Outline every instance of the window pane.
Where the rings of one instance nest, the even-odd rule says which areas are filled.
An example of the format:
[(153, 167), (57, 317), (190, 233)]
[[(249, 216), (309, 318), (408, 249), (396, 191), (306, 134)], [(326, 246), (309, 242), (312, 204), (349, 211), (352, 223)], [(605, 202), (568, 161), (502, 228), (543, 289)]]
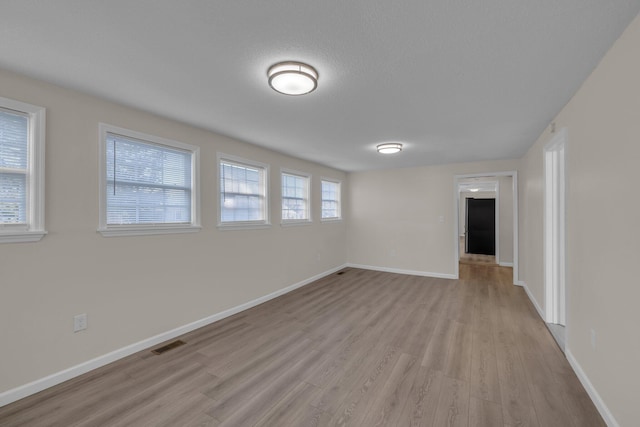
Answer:
[(336, 182), (324, 181), (321, 182), (322, 192), (322, 199), (321, 214), (322, 218), (340, 218), (340, 192), (339, 188), (340, 184)]
[(27, 220), (26, 209), (26, 195), (27, 191), (26, 178), (26, 174), (4, 173), (0, 173), (0, 223), (7, 224), (26, 224)]
[(265, 214), (264, 177), (264, 169), (258, 167), (254, 167), (233, 163), (226, 161), (221, 161), (220, 166), (220, 190), (221, 222), (264, 221), (266, 216)]
[(191, 175), (192, 153), (156, 144), (144, 142), (108, 133), (106, 153), (107, 197), (107, 224), (138, 224), (191, 223)]
[(26, 179), (28, 171), (29, 121), (28, 115), (0, 109), (0, 223), (17, 224), (27, 224), (27, 184)]
[(307, 177), (282, 173), (282, 220), (304, 220), (309, 219), (308, 198), (308, 184), (309, 178)]

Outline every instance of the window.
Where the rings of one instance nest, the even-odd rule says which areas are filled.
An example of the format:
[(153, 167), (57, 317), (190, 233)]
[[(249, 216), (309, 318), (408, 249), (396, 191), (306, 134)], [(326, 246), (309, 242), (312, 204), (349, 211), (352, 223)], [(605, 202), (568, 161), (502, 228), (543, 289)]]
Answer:
[(0, 242), (31, 242), (38, 241), (47, 233), (44, 229), (44, 154), (45, 112), (44, 108), (0, 97)]
[(341, 219), (340, 186), (340, 182), (323, 180), (321, 182), (322, 203), (321, 212), (321, 218), (324, 220), (336, 220)]
[(302, 173), (296, 172), (283, 171), (281, 174), (282, 194), (282, 223), (306, 223), (310, 222), (309, 196), (309, 190), (310, 176)]
[(99, 231), (106, 236), (175, 233), (199, 230), (198, 181), (199, 148), (193, 146), (107, 125), (100, 124), (101, 141), (100, 159), (101, 195), (100, 223)]
[(218, 154), (219, 172), (219, 227), (257, 227), (269, 225), (268, 214), (267, 182), (268, 174), (268, 165), (230, 156)]

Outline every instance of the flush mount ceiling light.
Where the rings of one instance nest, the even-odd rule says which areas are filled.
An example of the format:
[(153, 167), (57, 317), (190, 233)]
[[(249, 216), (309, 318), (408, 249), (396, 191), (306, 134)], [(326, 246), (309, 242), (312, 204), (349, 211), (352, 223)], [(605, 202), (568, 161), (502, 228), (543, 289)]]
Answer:
[(378, 153), (385, 154), (393, 154), (402, 151), (402, 147), (403, 147), (401, 143), (385, 143), (377, 145), (377, 149)]
[(277, 63), (271, 66), (267, 72), (269, 84), (273, 89), (280, 93), (288, 95), (301, 95), (309, 93), (313, 91), (317, 88), (318, 73), (313, 67), (300, 62), (289, 61)]

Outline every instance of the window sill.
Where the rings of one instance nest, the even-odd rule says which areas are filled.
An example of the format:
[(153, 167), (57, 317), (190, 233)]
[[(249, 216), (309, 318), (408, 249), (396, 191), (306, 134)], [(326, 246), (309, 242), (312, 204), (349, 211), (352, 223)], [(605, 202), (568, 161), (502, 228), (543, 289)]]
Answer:
[(41, 240), (47, 233), (46, 231), (2, 231), (0, 234), (0, 243), (20, 243), (37, 242)]
[(259, 222), (255, 223), (249, 222), (237, 222), (235, 223), (226, 223), (218, 224), (217, 228), (222, 231), (244, 230), (253, 229), (266, 229), (271, 227), (271, 223)]
[(291, 220), (289, 221), (284, 221), (279, 224), (283, 227), (287, 227), (304, 226), (312, 225), (313, 222), (310, 220)]
[(326, 223), (335, 223), (342, 222), (343, 219), (341, 218), (325, 218), (321, 219), (321, 222)]
[(159, 226), (113, 226), (106, 228), (100, 228), (97, 230), (104, 237), (140, 236), (145, 235), (179, 234), (186, 233), (192, 233), (199, 232), (202, 227), (194, 225), (166, 226)]

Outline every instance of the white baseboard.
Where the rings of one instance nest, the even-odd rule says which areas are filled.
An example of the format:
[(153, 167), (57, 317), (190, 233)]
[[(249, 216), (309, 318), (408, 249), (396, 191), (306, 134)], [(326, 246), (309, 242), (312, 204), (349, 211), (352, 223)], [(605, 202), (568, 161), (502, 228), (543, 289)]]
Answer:
[(386, 272), (401, 274), (421, 276), (430, 277), (450, 279), (456, 279), (456, 275), (452, 274), (438, 273), (419, 271), (393, 268), (365, 265), (348, 263), (346, 266), (349, 267), (370, 270)]
[(248, 302), (185, 325), (132, 344), (64, 370), (7, 391), (0, 393), (0, 407), (11, 403), (103, 366), (142, 350), (149, 348), (161, 343), (238, 313), (290, 292), (336, 272), (346, 267), (345, 264), (314, 276), (294, 284)]
[[(574, 371), (607, 425), (610, 427), (620, 427), (610, 411), (602, 399), (573, 355), (569, 347), (565, 344), (565, 356)], [(529, 299), (532, 302), (543, 322), (545, 318), (543, 311), (531, 293), (527, 285), (524, 281), (520, 281), (516, 284), (523, 287)]]
[(544, 312), (540, 306), (537, 301), (533, 296), (527, 285), (524, 281), (520, 280), (515, 284), (523, 287), (529, 299), (532, 303), (536, 309), (536, 310), (543, 321), (545, 320)]
[(600, 414), (603, 418), (608, 427), (620, 427), (620, 424), (616, 420), (590, 381), (588, 377), (569, 349), (567, 348), (564, 352), (569, 363), (572, 367), (578, 378), (594, 403)]
[(512, 262), (499, 262), (499, 266), (508, 267), (513, 267), (514, 265), (514, 263)]

